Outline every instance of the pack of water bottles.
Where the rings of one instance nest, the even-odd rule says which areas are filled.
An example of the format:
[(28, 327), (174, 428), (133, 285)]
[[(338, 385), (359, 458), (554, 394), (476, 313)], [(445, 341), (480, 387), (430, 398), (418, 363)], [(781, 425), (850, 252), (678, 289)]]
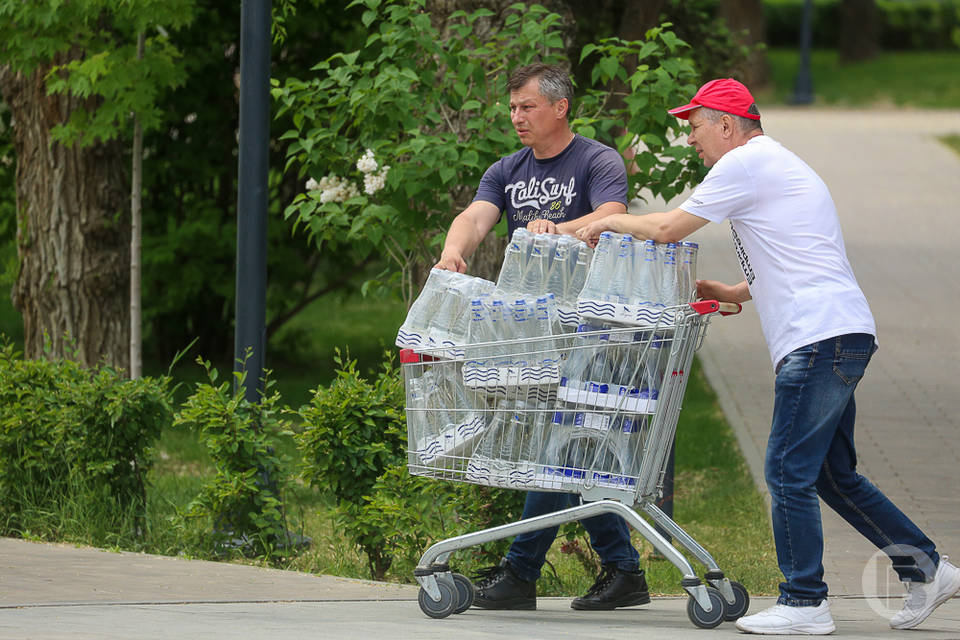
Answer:
[(396, 339), (397, 346), (429, 351), (435, 355), (474, 358), (496, 366), (543, 364), (544, 354), (531, 353), (527, 340), (560, 333), (559, 309), (554, 294), (537, 295), (501, 292), (491, 281), (450, 271), (432, 269), (420, 294), (411, 306)]
[(657, 243), (651, 240), (640, 241), (627, 234), (605, 232), (600, 235), (586, 279), (577, 301), (576, 309), (581, 318), (596, 322), (613, 322), (638, 326), (652, 326), (670, 324), (674, 321), (678, 305), (696, 301), (696, 264), (698, 245), (692, 242), (672, 243)]
[(576, 313), (576, 301), (586, 280), (593, 253), (589, 246), (569, 235), (535, 234), (523, 228), (517, 228), (507, 246), (497, 285), (499, 291), (510, 294), (519, 294), (538, 297), (551, 294), (555, 297), (561, 326), (576, 327), (579, 323)]
[(406, 318), (398, 333), (396, 345), (404, 348), (445, 350), (452, 358), (462, 354), (462, 347), (467, 343), (470, 324), (471, 301), (479, 297), (488, 296), (494, 291), (494, 282), (452, 271), (432, 269), (419, 295), (410, 307)]

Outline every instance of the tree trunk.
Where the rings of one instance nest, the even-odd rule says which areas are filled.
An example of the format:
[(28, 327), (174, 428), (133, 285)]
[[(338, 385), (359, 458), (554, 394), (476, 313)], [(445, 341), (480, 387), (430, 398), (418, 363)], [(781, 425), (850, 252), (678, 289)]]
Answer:
[(844, 63), (874, 59), (879, 54), (880, 25), (879, 16), (875, 0), (841, 0), (840, 5), (839, 60)]
[(105, 364), (126, 369), (128, 362), (129, 324), (129, 250), (130, 234), (121, 147), (116, 142), (69, 148), (52, 141), (51, 128), (67, 120), (73, 110), (90, 106), (83, 100), (63, 95), (47, 95), (44, 77), (49, 68), (41, 68), (28, 75), (0, 66), (0, 89), (12, 112), (17, 163), (16, 180), (18, 275), (13, 292), (13, 301), (23, 318), (26, 357), (67, 357), (87, 366)]
[(769, 81), (769, 71), (765, 51), (757, 48), (758, 44), (764, 43), (766, 38), (764, 13), (762, 0), (721, 0), (719, 14), (724, 20), (738, 43), (751, 48), (744, 68), (739, 70), (739, 79), (753, 91), (767, 85)]

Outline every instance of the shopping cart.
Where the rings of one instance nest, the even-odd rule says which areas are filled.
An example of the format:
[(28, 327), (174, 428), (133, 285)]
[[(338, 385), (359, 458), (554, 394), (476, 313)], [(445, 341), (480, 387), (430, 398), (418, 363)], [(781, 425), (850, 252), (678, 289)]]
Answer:
[[(577, 493), (585, 502), (572, 508), (436, 542), (424, 553), (416, 569), (420, 609), (430, 617), (441, 618), (467, 610), (474, 600), (474, 587), (466, 577), (449, 569), (448, 558), (457, 550), (606, 513), (617, 514), (652, 543), (655, 549), (682, 572), (682, 587), (689, 593), (688, 616), (696, 626), (709, 629), (746, 613), (750, 598), (742, 584), (727, 579), (711, 555), (657, 506), (693, 355), (702, 343), (711, 316), (739, 312), (739, 305), (702, 301), (663, 310), (653, 322), (641, 326), (611, 327), (535, 338), (468, 345), (459, 350), (402, 350), (401, 355), (405, 380), (409, 473), (447, 480), (514, 489)], [(707, 568), (703, 584), (684, 555), (636, 511), (641, 511)]]

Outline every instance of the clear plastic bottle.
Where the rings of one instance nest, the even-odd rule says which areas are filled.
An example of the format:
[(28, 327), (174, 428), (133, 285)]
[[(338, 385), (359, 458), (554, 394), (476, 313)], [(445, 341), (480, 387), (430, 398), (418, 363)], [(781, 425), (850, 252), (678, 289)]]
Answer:
[(505, 292), (519, 292), (527, 259), (527, 248), (524, 244), (524, 236), (515, 233), (505, 251), (505, 255), (497, 283), (497, 288)]
[(633, 237), (629, 234), (623, 234), (620, 239), (619, 246), (610, 269), (611, 274), (608, 283), (606, 301), (615, 303), (624, 304), (629, 301), (633, 276)]
[(538, 234), (534, 239), (526, 267), (523, 273), (520, 289), (522, 293), (530, 295), (541, 295), (546, 292), (551, 256), (549, 249), (549, 242), (547, 234)]
[(583, 289), (579, 297), (584, 299), (604, 301), (606, 290), (609, 279), (609, 266), (613, 259), (613, 252), (616, 251), (614, 235), (612, 232), (602, 232), (593, 254), (592, 260)]
[(570, 251), (570, 243), (563, 240), (566, 236), (558, 239), (555, 249), (546, 284), (546, 292), (555, 295), (558, 300), (563, 299), (566, 294), (570, 280), (570, 266), (568, 262), (568, 258)]
[(608, 386), (612, 378), (610, 346), (609, 334), (603, 334), (599, 336), (598, 343), (593, 350), (593, 356), (586, 389), (596, 391), (607, 392), (607, 388), (597, 389), (598, 385)]
[(448, 272), (438, 269), (432, 269), (419, 295), (408, 311), (407, 316), (400, 330), (401, 333), (425, 345), (428, 338), (428, 329), (432, 319), (442, 304), (443, 293), (446, 288), (443, 284)]
[(687, 303), (696, 301), (697, 257), (699, 245), (694, 242), (682, 242), (680, 246), (680, 259), (679, 263), (681, 290), (681, 294), (680, 303)]
[(457, 319), (457, 313), (459, 309), (459, 295), (456, 290), (448, 287), (444, 289), (439, 298), (438, 308), (431, 318), (428, 329), (428, 333), (432, 342), (438, 345), (451, 341), (451, 331)]
[(561, 299), (566, 306), (575, 306), (577, 298), (581, 296), (581, 293), (584, 288), (590, 266), (592, 254), (585, 244), (577, 250), (576, 260), (569, 281)]
[(660, 297), (663, 304), (668, 307), (677, 305), (679, 298), (679, 286), (677, 258), (677, 253), (678, 245), (675, 243), (669, 243), (664, 246), (662, 255), (660, 289)]
[(632, 295), (633, 304), (644, 306), (654, 306), (660, 298), (659, 289), (660, 284), (657, 246), (654, 241), (649, 239), (638, 245), (638, 250), (634, 255), (639, 258), (636, 264), (634, 283)]

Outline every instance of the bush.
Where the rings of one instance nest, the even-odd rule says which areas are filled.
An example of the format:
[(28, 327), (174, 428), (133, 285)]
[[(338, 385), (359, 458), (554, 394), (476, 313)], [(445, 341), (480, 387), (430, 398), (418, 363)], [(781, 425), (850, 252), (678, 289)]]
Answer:
[(363, 522), (359, 510), (367, 496), (372, 494), (378, 478), (389, 468), (403, 464), (406, 443), (403, 382), (391, 356), (386, 358), (381, 371), (373, 383), (361, 378), (356, 369), (356, 361), (341, 357), (339, 350), (334, 360), (338, 367), (335, 378), (328, 388), (317, 387), (310, 402), (299, 409), (298, 414), (303, 421), (303, 431), (294, 437), (303, 457), (302, 477), (310, 484), (331, 491), (336, 500), (339, 516), (350, 537), (367, 555), (372, 577), (381, 580), (390, 566), (392, 558), (384, 526)]
[[(219, 373), (206, 361), (198, 360), (205, 369), (210, 382), (198, 385), (194, 394), (188, 398), (174, 420), (176, 426), (196, 430), (205, 445), (216, 468), (216, 477), (202, 488), (200, 495), (188, 506), (183, 524), (193, 521), (202, 523), (195, 539), (205, 545), (212, 544), (214, 552), (222, 554), (231, 549), (275, 561), (288, 553), (293, 542), (287, 529), (282, 499), (287, 483), (286, 460), (276, 453), (280, 433), (289, 433), (289, 425), (280, 418), (279, 393), (265, 394), (257, 403), (246, 400), (244, 388), (245, 371), (234, 372), (233, 389), (228, 380), (215, 387)], [(273, 383), (268, 380), (265, 386), (269, 390)]]
[(145, 477), (153, 461), (153, 445), (173, 417), (167, 378), (127, 380), (115, 369), (86, 370), (70, 360), (23, 360), (9, 343), (0, 349), (0, 496), (0, 526), (5, 534), (21, 534), (29, 528), (32, 535), (59, 535), (56, 516), (37, 521), (35, 515), (61, 513), (65, 509), (75, 512), (96, 513), (97, 517), (123, 522), (129, 534), (140, 536), (146, 501)]
[[(906, 49), (929, 50), (960, 48), (960, 42), (954, 41), (954, 34), (960, 30), (960, 0), (877, 0), (880, 24), (880, 44), (884, 50), (901, 50)], [(764, 0), (764, 7), (768, 44), (773, 47), (798, 48), (804, 0)], [(815, 0), (813, 16), (813, 47), (836, 48), (839, 42), (839, 0)]]

